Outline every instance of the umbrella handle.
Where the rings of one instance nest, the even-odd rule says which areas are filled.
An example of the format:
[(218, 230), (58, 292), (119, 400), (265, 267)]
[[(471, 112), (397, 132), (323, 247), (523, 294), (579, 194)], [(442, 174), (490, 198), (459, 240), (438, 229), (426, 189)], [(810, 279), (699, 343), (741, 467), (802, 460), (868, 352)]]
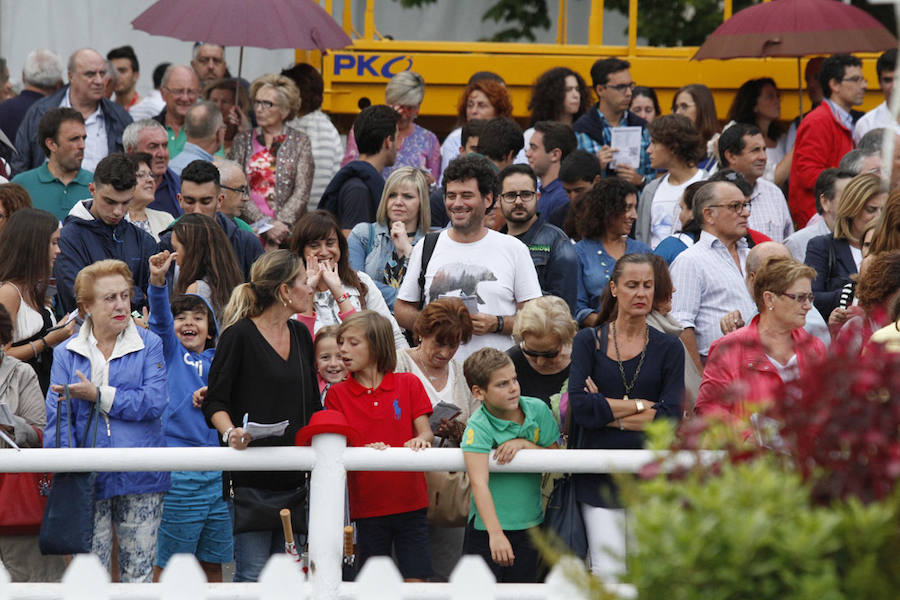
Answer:
[(285, 508), (280, 510), (280, 515), (286, 544), (293, 544), (294, 542), (291, 520), (291, 513), (289, 509)]

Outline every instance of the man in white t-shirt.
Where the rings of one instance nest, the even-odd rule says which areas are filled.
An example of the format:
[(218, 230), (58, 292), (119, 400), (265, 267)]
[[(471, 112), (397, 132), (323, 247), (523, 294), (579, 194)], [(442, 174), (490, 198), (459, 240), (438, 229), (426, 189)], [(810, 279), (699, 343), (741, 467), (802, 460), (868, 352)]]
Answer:
[(701, 140), (698, 131), (687, 117), (672, 114), (659, 117), (652, 122), (649, 127), (651, 142), (647, 150), (653, 169), (664, 169), (668, 171), (663, 177), (657, 178), (645, 186), (638, 204), (638, 217), (635, 228), (635, 238), (654, 248), (664, 239), (673, 233), (680, 231), (681, 225), (678, 215), (680, 211), (680, 201), (685, 189), (692, 183), (703, 180), (707, 177), (706, 172), (696, 166)]
[(527, 247), (516, 238), (501, 234), (486, 227), (484, 221), (486, 211), (493, 206), (497, 180), (492, 165), (481, 155), (467, 155), (453, 160), (444, 172), (443, 183), (446, 209), (450, 219), (450, 227), (439, 233), (425, 270), (424, 289), (420, 285), (423, 249), (428, 241), (427, 237), (416, 244), (395, 304), (395, 318), (402, 327), (411, 331), (420, 311), (419, 302), (425, 304), (442, 297), (459, 297), (469, 309), (473, 322), (474, 334), (471, 341), (460, 346), (455, 358), (459, 362), (481, 347), (493, 347), (504, 351), (514, 344), (511, 334), (517, 312), (526, 301), (542, 295), (535, 268)]

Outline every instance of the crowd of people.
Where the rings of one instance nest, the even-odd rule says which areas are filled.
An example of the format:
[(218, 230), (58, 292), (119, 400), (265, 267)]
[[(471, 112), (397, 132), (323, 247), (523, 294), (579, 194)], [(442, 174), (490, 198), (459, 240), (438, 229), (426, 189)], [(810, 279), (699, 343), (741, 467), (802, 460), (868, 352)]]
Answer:
[[(22, 93), (0, 104), (0, 126), (16, 146), (0, 156), (8, 181), (0, 184), (0, 395), (13, 420), (0, 423), (0, 447), (266, 447), (308, 442), (310, 422), (337, 422), (355, 446), (461, 447), (468, 473), (350, 473), (347, 519), (354, 524), (359, 564), (376, 555), (393, 555), (406, 580), (446, 580), (462, 554), (481, 554), (500, 582), (533, 582), (543, 571), (528, 532), (545, 519), (540, 474), (489, 473), (490, 458), (509, 463), (520, 449), (639, 449), (650, 421), (712, 415), (745, 421), (778, 397), (780, 386), (810, 371), (834, 343), (862, 355), (874, 339), (897, 344), (900, 328), (900, 159), (882, 165), (883, 137), (895, 135), (900, 158), (900, 127), (883, 104), (866, 114), (856, 111), (867, 87), (859, 58), (839, 54), (809, 62), (813, 110), (784, 128), (776, 82), (765, 77), (741, 85), (722, 128), (711, 91), (700, 82), (682, 86), (663, 115), (655, 90), (635, 85), (627, 60), (599, 59), (586, 76), (564, 66), (549, 69), (533, 85), (528, 130), (512, 119), (513, 101), (500, 74), (475, 72), (458, 101), (459, 126), (443, 140), (416, 123), (427, 82), (412, 70), (391, 77), (384, 103), (362, 109), (344, 142), (322, 107), (323, 81), (316, 69), (302, 63), (248, 82), (230, 76), (221, 45), (197, 43), (191, 62), (154, 68), (154, 92), (143, 99), (134, 90), (141, 69), (132, 47), (73, 52), (66, 66), (50, 50), (34, 50), (25, 61)], [(303, 472), (100, 472), (94, 487), (91, 549), (121, 582), (151, 582), (177, 552), (195, 554), (210, 581), (222, 581), (224, 564), (235, 561), (235, 581), (256, 581), (269, 556), (285, 548), (275, 506), (294, 508), (294, 532), (303, 541), (308, 480)], [(0, 559), (15, 581), (58, 581), (66, 562), (40, 553), (38, 539), (47, 478), (0, 472)], [(610, 475), (585, 474), (572, 479), (594, 572), (609, 579), (623, 574), (628, 514)], [(877, 74), (888, 103), (898, 54), (893, 49), (877, 59)], [(26, 508), (31, 520), (13, 521), (2, 505)], [(459, 505), (437, 504), (457, 491)]]

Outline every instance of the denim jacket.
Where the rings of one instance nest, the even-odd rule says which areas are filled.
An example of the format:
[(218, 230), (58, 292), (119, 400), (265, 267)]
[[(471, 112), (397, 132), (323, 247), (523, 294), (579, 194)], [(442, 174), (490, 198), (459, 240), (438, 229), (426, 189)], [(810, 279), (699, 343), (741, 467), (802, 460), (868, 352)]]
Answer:
[[(579, 325), (590, 313), (601, 311), (600, 299), (608, 284), (617, 260), (610, 255), (599, 240), (593, 239), (583, 239), (574, 244), (578, 260), (577, 291), (577, 308), (575, 318)], [(651, 248), (642, 242), (627, 237), (625, 254), (642, 253), (652, 254)]]
[[(349, 261), (353, 271), (363, 271), (371, 277), (382, 294), (392, 313), (398, 289), (392, 287), (385, 282), (384, 269), (394, 250), (394, 245), (387, 226), (377, 223), (360, 223), (353, 227), (348, 238)], [(414, 245), (424, 236), (424, 232), (419, 230), (410, 244)]]

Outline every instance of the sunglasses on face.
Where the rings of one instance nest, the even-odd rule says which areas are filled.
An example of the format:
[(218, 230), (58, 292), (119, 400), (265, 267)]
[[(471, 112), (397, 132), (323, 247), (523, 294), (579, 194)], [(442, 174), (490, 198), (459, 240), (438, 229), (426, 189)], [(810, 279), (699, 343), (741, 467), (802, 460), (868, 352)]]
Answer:
[(527, 356), (534, 358), (546, 358), (550, 359), (555, 358), (560, 354), (560, 349), (552, 351), (537, 351), (529, 350), (525, 347), (524, 342), (521, 342), (519, 346), (522, 352)]

